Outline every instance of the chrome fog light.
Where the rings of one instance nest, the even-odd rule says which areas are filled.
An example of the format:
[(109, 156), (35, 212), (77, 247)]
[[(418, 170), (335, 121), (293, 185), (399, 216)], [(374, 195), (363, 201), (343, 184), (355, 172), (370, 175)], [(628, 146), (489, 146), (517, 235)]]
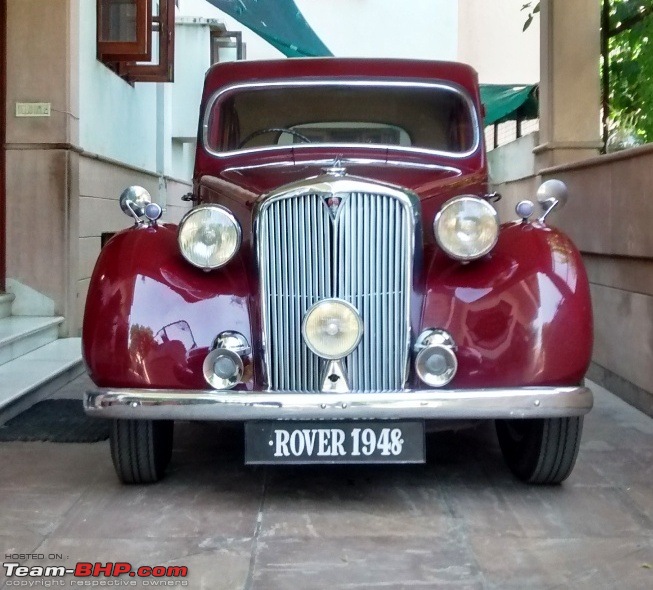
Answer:
[(205, 379), (213, 388), (221, 390), (230, 389), (241, 382), (244, 370), (243, 362), (240, 356), (231, 350), (225, 349), (217, 349), (210, 352), (205, 359), (203, 365), (203, 371)]
[(241, 245), (241, 228), (234, 216), (226, 208), (216, 205), (204, 205), (193, 209), (185, 215), (179, 226), (178, 241), (181, 252), (185, 259), (194, 266), (207, 270), (218, 268), (228, 263), (235, 255)]
[(242, 382), (244, 371), (244, 365), (242, 357), (251, 353), (251, 348), (245, 337), (238, 332), (226, 331), (218, 335), (214, 341), (213, 348), (206, 357), (203, 363), (203, 372), (206, 382), (215, 389), (222, 390), (230, 389)]
[(348, 302), (338, 299), (326, 299), (315, 304), (308, 310), (303, 320), (302, 333), (307, 346), (317, 355), (323, 358), (333, 360), (343, 358), (352, 352), (359, 343), (363, 333), (363, 324), (360, 316), (356, 309)]
[(435, 217), (434, 224), (434, 232), (437, 243), (449, 256), (458, 260), (467, 261), (482, 257), (494, 247), (498, 239), (499, 225), (497, 212), (488, 201), (469, 195), (465, 195), (448, 200)]
[(454, 351), (455, 345), (450, 335), (442, 330), (429, 329), (422, 333), (415, 344), (416, 355), (415, 368), (420, 379), (426, 384), (432, 387), (442, 387), (448, 384), (454, 377), (457, 371), (458, 365), (457, 359)]

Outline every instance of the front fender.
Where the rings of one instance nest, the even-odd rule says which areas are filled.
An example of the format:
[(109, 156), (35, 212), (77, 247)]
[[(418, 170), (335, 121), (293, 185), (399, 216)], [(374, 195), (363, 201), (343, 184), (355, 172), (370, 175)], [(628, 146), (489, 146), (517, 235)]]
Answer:
[(590, 363), (593, 337), (589, 285), (580, 254), (568, 238), (558, 230), (539, 223), (514, 222), (502, 226), (498, 242), (491, 254), (480, 260), (465, 265), (452, 260), (439, 250), (432, 252), (431, 263), (426, 273), (425, 296), (422, 318), (422, 328), (434, 327), (446, 329), (456, 341), (459, 367), (451, 387), (471, 387), (534, 386), (576, 384), (582, 379)]
[[(102, 250), (91, 279), (87, 298), (83, 328), (83, 354), (91, 378), (98, 386), (191, 389), (205, 388), (202, 369), (202, 363), (216, 335), (224, 330), (235, 330), (243, 334), (252, 345), (251, 293), (250, 280), (244, 261), (246, 245), (233, 260), (221, 269), (205, 272), (190, 265), (182, 258), (177, 245), (177, 226), (162, 224), (156, 227), (138, 227), (123, 231), (112, 238)], [(249, 389), (253, 386), (251, 374), (242, 388)], [(255, 368), (246, 363), (249, 372)]]

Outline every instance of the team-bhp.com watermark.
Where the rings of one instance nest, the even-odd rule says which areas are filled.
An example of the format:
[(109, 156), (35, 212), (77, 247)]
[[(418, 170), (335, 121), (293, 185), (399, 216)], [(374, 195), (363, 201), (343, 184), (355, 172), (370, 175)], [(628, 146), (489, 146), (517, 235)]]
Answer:
[[(62, 586), (101, 587), (129, 587), (141, 586), (164, 587), (188, 586), (188, 568), (184, 566), (151, 566), (145, 565), (134, 567), (130, 562), (77, 562), (72, 568), (59, 565), (24, 565), (24, 560), (45, 560), (45, 555), (37, 554), (31, 555), (13, 554), (4, 556), (8, 560), (2, 564), (6, 578), (5, 587), (58, 587)], [(63, 560), (63, 555), (53, 554), (47, 558)]]

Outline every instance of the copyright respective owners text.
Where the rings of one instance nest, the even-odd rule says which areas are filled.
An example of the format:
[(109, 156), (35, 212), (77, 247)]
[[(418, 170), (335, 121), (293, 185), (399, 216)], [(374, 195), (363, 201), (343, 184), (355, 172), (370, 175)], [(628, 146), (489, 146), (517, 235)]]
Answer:
[(183, 565), (136, 565), (126, 561), (111, 561), (101, 562), (79, 561), (72, 564), (67, 563), (70, 557), (62, 554), (13, 553), (5, 554), (2, 566), (2, 576), (4, 580), (5, 588), (94, 587), (100, 588), (139, 587), (188, 587), (188, 567)]

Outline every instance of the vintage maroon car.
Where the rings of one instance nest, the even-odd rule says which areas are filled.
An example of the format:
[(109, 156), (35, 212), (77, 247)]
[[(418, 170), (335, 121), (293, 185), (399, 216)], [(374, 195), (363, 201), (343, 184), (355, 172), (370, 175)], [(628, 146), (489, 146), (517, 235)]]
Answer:
[(83, 333), (84, 356), (96, 389), (85, 395), (87, 414), (112, 419), (111, 452), (117, 474), (123, 482), (150, 482), (160, 479), (170, 458), (174, 420), (244, 421), (245, 458), (248, 463), (424, 462), (424, 434), (430, 427), (454, 420), (495, 419), (500, 446), (510, 469), (523, 481), (558, 484), (570, 474), (578, 452), (583, 416), (592, 406), (592, 394), (582, 383), (593, 345), (589, 287), (579, 253), (565, 235), (544, 222), (549, 210), (566, 202), (563, 183), (549, 180), (537, 194), (543, 213), (533, 220), (533, 202), (520, 202), (515, 218), (500, 225), (489, 189), (477, 75), (462, 64), (412, 60), (292, 59), (283, 61), (230, 63), (214, 66), (207, 74), (202, 102), (191, 209), (178, 226), (159, 222), (161, 209), (142, 188), (130, 187), (121, 196), (122, 208), (136, 223), (111, 239), (101, 252), (89, 289)]

